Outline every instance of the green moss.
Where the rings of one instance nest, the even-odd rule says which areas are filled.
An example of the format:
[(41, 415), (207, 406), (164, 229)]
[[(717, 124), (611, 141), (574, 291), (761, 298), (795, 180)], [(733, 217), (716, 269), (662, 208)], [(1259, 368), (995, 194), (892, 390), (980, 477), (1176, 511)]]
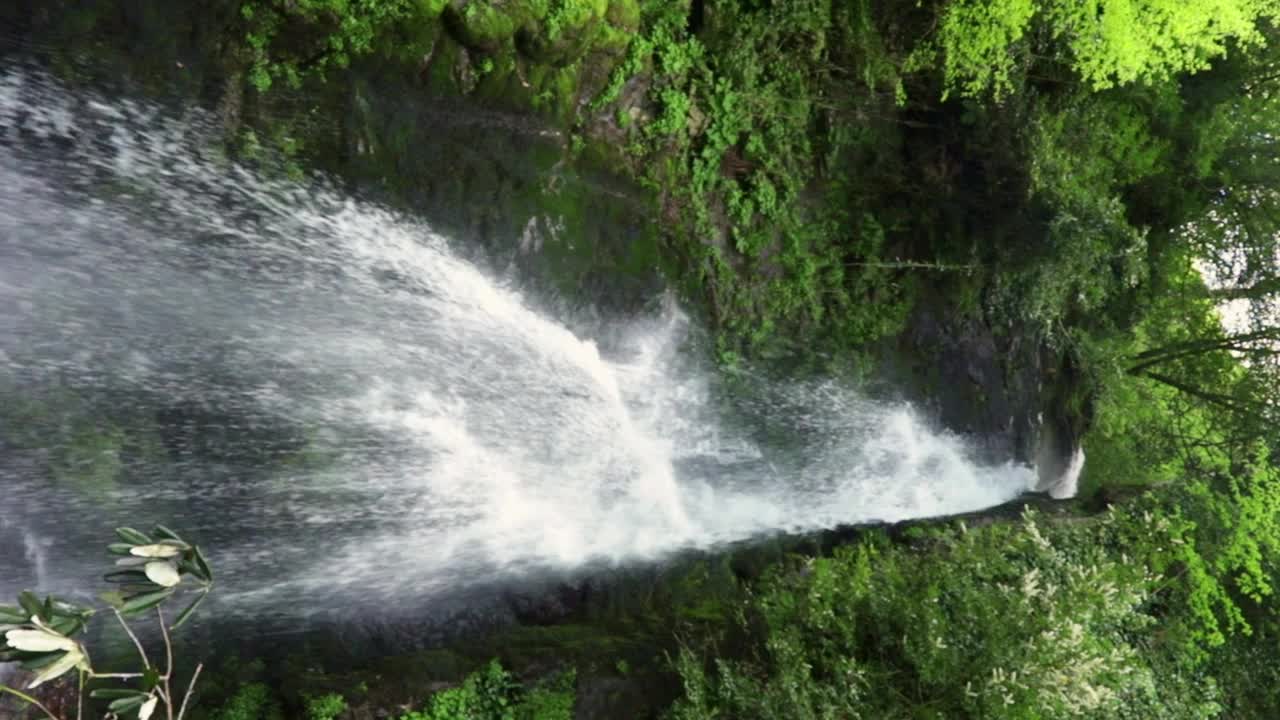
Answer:
[(442, 16), (446, 26), (460, 43), (473, 50), (490, 53), (496, 52), (511, 44), (518, 29), (529, 19), (531, 14), (526, 3), (517, 1), (508, 4), (498, 5), (482, 0), (453, 0), (444, 9)]
[(641, 10), (639, 0), (610, 0), (606, 14), (606, 18), (612, 26), (621, 30), (632, 32), (639, 30), (641, 23)]
[(522, 27), (516, 41), (521, 53), (535, 61), (559, 66), (571, 63), (581, 58), (592, 45), (595, 39), (606, 25), (604, 18), (609, 0), (537, 0), (532, 7), (532, 19)]
[(583, 668), (609, 667), (613, 659), (633, 646), (644, 642), (611, 631), (604, 627), (582, 623), (567, 623), (548, 626), (517, 626), (501, 633), (484, 644), (489, 647), (511, 667), (520, 668), (533, 666), (549, 657), (557, 658), (562, 662)]

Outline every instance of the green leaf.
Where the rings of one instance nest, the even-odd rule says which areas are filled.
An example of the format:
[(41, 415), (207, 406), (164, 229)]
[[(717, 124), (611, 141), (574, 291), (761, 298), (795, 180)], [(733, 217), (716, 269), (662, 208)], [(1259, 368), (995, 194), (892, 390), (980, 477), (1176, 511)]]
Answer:
[(32, 616), (39, 616), (43, 618), (43, 605), (34, 593), (23, 590), (19, 596), (19, 602), (24, 610), (27, 614), (27, 619)]
[(58, 618), (49, 623), (49, 627), (61, 635), (68, 636), (79, 631), (83, 627), (80, 621), (75, 618)]
[(163, 525), (156, 525), (153, 530), (154, 535), (160, 538), (185, 543), (185, 542), (177, 533)]
[(118, 715), (129, 711), (139, 707), (145, 702), (148, 696), (145, 694), (141, 696), (136, 696), (118, 699), (110, 703), (109, 707), (109, 711)]
[(183, 551), (191, 550), (191, 546), (183, 541), (170, 539), (164, 539), (157, 541), (157, 545), (176, 548)]
[(55, 598), (53, 602), (53, 612), (55, 617), (66, 617), (83, 618), (93, 615), (93, 609), (85, 607), (78, 604)]
[(117, 583), (128, 583), (145, 584), (149, 583), (145, 571), (130, 569), (128, 570), (120, 570), (107, 573), (103, 576), (106, 582)]
[(0, 622), (9, 623), (25, 623), (29, 621), (29, 617), (22, 609), (15, 606), (0, 606)]
[(210, 579), (205, 575), (203, 571), (193, 560), (183, 559), (179, 564), (180, 570), (194, 576), (207, 584)]
[(117, 555), (129, 555), (131, 550), (134, 545), (129, 543), (113, 543), (106, 546), (109, 553)]
[(101, 688), (91, 691), (90, 697), (96, 699), (108, 699), (112, 700), (136, 697), (146, 698), (149, 694), (143, 691), (132, 689)]
[(21, 661), (22, 667), (27, 670), (37, 670), (43, 668), (52, 664), (58, 660), (67, 652), (63, 650), (58, 650), (33, 656), (29, 656)]
[(164, 589), (133, 596), (124, 603), (120, 610), (122, 614), (135, 614), (149, 609), (158, 605), (169, 597), (174, 594), (175, 589), (171, 588)]
[(194, 557), (195, 561), (202, 571), (208, 582), (212, 583), (214, 579), (214, 575), (208, 562), (201, 550), (199, 546), (193, 546)]
[(116, 534), (123, 540), (134, 545), (148, 545), (152, 543), (151, 538), (137, 530), (129, 527), (120, 527), (115, 530)]
[(176, 629), (182, 625), (194, 612), (204, 600), (208, 593), (207, 591), (200, 594), (183, 610), (179, 614), (170, 629)]

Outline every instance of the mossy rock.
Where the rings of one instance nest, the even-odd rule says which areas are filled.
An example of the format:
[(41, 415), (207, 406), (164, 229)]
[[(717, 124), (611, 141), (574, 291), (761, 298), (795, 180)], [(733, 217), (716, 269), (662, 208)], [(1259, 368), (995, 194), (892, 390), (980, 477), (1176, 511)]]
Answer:
[(445, 28), (459, 43), (470, 50), (486, 53), (495, 53), (509, 45), (518, 30), (533, 17), (530, 8), (523, 2), (496, 3), (492, 0), (452, 0), (444, 9), (441, 16)]
[(535, 17), (521, 27), (515, 37), (517, 48), (521, 54), (536, 62), (560, 66), (568, 65), (581, 58), (591, 47), (596, 38), (607, 24), (605, 17), (609, 7), (609, 0), (549, 0)]

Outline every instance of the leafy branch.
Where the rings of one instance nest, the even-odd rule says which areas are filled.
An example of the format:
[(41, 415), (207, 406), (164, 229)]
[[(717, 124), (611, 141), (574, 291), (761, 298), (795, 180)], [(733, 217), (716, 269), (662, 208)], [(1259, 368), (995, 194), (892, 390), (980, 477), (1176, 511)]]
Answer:
[[(100, 611), (49, 595), (42, 601), (31, 591), (21, 592), (16, 606), (0, 606), (0, 662), (15, 662), (36, 674), (24, 690), (32, 690), (75, 669), (79, 676), (76, 707), (77, 720), (81, 717), (85, 680), (137, 681), (138, 687), (94, 688), (89, 697), (108, 701), (108, 717), (149, 720), (162, 704), (167, 720), (182, 720), (203, 667), (198, 664), (180, 701), (171, 687), (175, 669), (171, 634), (191, 617), (213, 587), (213, 571), (199, 547), (183, 540), (178, 534), (160, 524), (149, 535), (127, 526), (115, 529), (121, 542), (108, 545), (108, 552), (119, 557), (103, 579), (120, 587), (104, 595), (112, 612), (138, 652), (142, 667), (140, 672), (107, 673), (95, 671), (87, 648), (77, 638)], [(154, 612), (163, 643), (165, 663), (163, 670), (152, 663), (144, 645), (127, 619)], [(34, 696), (13, 687), (0, 685), (0, 693), (7, 693), (41, 710), (49, 720), (64, 720)], [(182, 590), (190, 590), (191, 600), (170, 624), (164, 615), (163, 604)]]

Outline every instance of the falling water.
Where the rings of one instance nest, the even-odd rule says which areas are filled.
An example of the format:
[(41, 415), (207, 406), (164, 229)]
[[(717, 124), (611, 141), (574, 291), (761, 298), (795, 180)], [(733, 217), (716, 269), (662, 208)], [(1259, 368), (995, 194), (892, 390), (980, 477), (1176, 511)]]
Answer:
[(959, 439), (929, 430), (908, 407), (874, 404), (833, 383), (759, 384), (727, 402), (716, 378), (685, 345), (689, 322), (670, 301), (657, 313), (599, 331), (544, 312), (519, 286), (461, 258), (454, 243), (418, 220), (349, 198), (319, 179), (288, 181), (265, 177), (223, 157), (211, 118), (193, 110), (178, 118), (146, 103), (69, 91), (37, 70), (8, 68), (0, 76), (0, 487), (3, 498), (0, 592), (27, 584), (65, 591), (94, 578), (106, 529), (119, 522), (166, 522), (212, 545), (227, 607), (274, 606), (292, 614), (400, 594), (424, 600), (443, 590), (531, 571), (648, 560), (682, 548), (707, 547), (766, 534), (970, 511), (1007, 501), (1028, 487), (1026, 467), (976, 465)]

